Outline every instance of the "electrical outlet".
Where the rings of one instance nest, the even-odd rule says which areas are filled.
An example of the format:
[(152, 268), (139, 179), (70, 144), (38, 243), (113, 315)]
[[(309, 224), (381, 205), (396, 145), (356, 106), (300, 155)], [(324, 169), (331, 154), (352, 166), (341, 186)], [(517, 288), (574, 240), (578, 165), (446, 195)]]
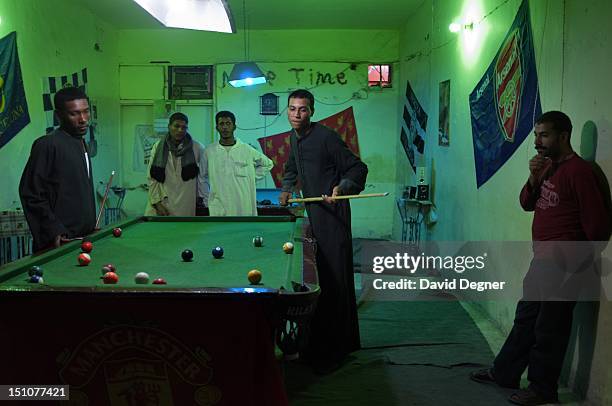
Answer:
[(423, 185), (427, 184), (426, 167), (417, 167), (416, 175), (416, 179), (417, 185)]

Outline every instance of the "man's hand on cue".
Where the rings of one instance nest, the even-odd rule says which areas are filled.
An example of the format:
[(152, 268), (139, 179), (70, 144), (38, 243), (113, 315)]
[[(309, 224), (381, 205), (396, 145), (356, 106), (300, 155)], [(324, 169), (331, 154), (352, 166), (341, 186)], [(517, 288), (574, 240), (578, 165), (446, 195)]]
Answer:
[(332, 196), (322, 195), (324, 201), (329, 204), (333, 204), (336, 202), (335, 197), (342, 195), (341, 191), (339, 187), (340, 186), (335, 186), (332, 191)]
[(57, 235), (54, 240), (54, 247), (57, 248), (64, 244), (73, 240), (68, 238), (64, 235)]
[(292, 193), (290, 192), (281, 192), (281, 194), (279, 196), (279, 202), (281, 206), (287, 206), (288, 204), (288, 200), (292, 197)]

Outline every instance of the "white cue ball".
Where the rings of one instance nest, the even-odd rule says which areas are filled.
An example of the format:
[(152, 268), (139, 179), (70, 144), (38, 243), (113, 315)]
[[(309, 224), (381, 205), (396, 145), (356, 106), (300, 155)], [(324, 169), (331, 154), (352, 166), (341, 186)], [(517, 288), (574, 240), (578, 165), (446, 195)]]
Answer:
[(149, 278), (150, 279), (148, 274), (144, 272), (140, 272), (135, 275), (135, 282), (138, 284), (146, 284), (149, 282)]

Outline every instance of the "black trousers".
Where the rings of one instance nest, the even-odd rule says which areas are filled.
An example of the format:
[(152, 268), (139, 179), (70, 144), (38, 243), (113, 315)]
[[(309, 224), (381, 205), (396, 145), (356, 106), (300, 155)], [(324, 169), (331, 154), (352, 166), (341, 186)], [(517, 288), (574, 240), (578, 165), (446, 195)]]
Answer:
[(518, 385), (523, 372), (528, 366), (528, 378), (531, 388), (542, 396), (557, 396), (558, 382), (571, 332), (573, 312), (576, 302), (568, 301), (518, 301), (513, 328), (496, 358), (493, 367), (493, 373), (498, 383), (506, 385)]

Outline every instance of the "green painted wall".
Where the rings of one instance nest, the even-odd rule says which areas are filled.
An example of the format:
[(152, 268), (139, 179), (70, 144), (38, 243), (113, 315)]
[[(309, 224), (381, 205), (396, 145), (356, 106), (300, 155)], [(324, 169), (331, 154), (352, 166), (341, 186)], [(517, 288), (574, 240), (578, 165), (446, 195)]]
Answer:
[[(362, 30), (311, 31), (253, 31), (248, 34), (250, 59), (256, 60), (264, 71), (271, 73), (274, 79), (267, 84), (239, 89), (229, 86), (224, 79), (231, 71), (233, 61), (240, 61), (244, 59), (243, 36), (178, 30), (124, 30), (119, 33), (119, 56), (122, 72), (127, 69), (143, 72), (131, 76), (131, 81), (121, 81), (121, 92), (126, 98), (147, 100), (164, 93), (163, 83), (159, 80), (151, 82), (147, 73), (153, 69), (148, 61), (167, 61), (173, 64), (216, 64), (214, 110), (232, 110), (237, 116), (238, 128), (236, 135), (259, 149), (257, 138), (286, 131), (289, 127), (284, 109), (289, 91), (301, 87), (311, 88), (318, 101), (314, 119), (324, 118), (352, 106), (354, 111), (362, 158), (370, 167), (367, 192), (393, 191), (395, 171), (394, 152), (396, 114), (395, 107), (399, 87), (381, 90), (367, 88), (367, 62), (394, 63), (398, 57), (398, 31)], [(394, 199), (389, 198), (357, 201), (353, 204), (353, 219), (354, 235), (358, 237), (390, 237), (394, 210)], [(280, 117), (259, 115), (259, 96), (272, 91), (280, 97)], [(131, 184), (143, 183), (136, 173), (125, 182)], [(274, 187), (269, 177), (265, 182), (260, 182), (259, 187)], [(140, 202), (127, 202), (131, 207), (140, 208)], [(124, 165), (129, 164), (130, 156), (124, 155)], [(339, 73), (344, 74), (341, 84), (336, 78)], [(327, 73), (332, 80), (321, 80)], [(204, 138), (210, 139), (217, 134), (207, 134)], [(142, 200), (146, 197), (142, 194), (136, 198)], [(355, 69), (351, 69), (351, 63), (356, 63)]]
[[(509, 161), (481, 189), (476, 189), (473, 149), (468, 99), (470, 93), (497, 52), (520, 4), (520, 0), (505, 2), (491, 0), (455, 1), (426, 0), (400, 32), (401, 83), (409, 80), (417, 96), (429, 115), (425, 159), (434, 173), (434, 200), (439, 218), (437, 224), (427, 229), (427, 239), (441, 241), (530, 241), (532, 215), (522, 211), (518, 203), (518, 195), (528, 175), (528, 160), (535, 154), (532, 136), (527, 138)], [(609, 42), (609, 22), (612, 17), (612, 4), (595, 0), (539, 1), (531, 0), (530, 7), (542, 106), (544, 111), (558, 109), (568, 112), (575, 126), (572, 141), (575, 151), (581, 151), (581, 130), (586, 121), (593, 120), (598, 130), (597, 161), (610, 179), (612, 175), (612, 148), (609, 95), (612, 90), (612, 84), (606, 79), (612, 62), (612, 47)], [(612, 376), (608, 370), (612, 355), (608, 349), (612, 332), (609, 321), (612, 310), (609, 302), (602, 302), (599, 314), (583, 307), (576, 314), (575, 330), (564, 378), (576, 392), (585, 394), (592, 404), (610, 404), (612, 400)], [(450, 120), (450, 147), (438, 146), (438, 83), (449, 79), (451, 83)], [(529, 258), (513, 258), (513, 264), (501, 263), (502, 253), (488, 256), (492, 280), (521, 279), (527, 269)], [(499, 326), (506, 331), (512, 326), (515, 302), (478, 302)], [(448, 24), (473, 11), (478, 19), (495, 9), (476, 29), (472, 42), (463, 35), (449, 33)], [(414, 183), (414, 175), (397, 139), (397, 190)], [(393, 234), (399, 236), (401, 221), (395, 214)], [(399, 118), (404, 101), (401, 91), (397, 108)]]
[[(393, 61), (397, 59), (398, 47), (398, 34), (396, 30), (259, 30), (248, 32), (248, 52), (250, 60), (267, 62), (344, 61), (354, 62), (365, 61)], [(210, 64), (239, 62), (244, 60), (245, 55), (243, 34), (226, 34), (175, 29), (165, 30), (121, 30), (119, 37), (120, 64), (140, 64), (152, 61), (168, 61), (174, 64)]]
[[(238, 89), (217, 81), (217, 95), (216, 104), (217, 110), (231, 110), (237, 115), (239, 129), (236, 134), (243, 140), (259, 148), (258, 138), (287, 131), (289, 127), (285, 108), (289, 92), (293, 89), (303, 87), (311, 88), (316, 100), (314, 120), (326, 118), (349, 107), (353, 108), (360, 147), (361, 157), (369, 168), (368, 180), (366, 190), (370, 193), (389, 191), (394, 188), (393, 175), (395, 171), (394, 162), (385, 158), (393, 154), (394, 124), (396, 118), (393, 106), (397, 97), (397, 88), (387, 89), (367, 89), (367, 64), (360, 64), (352, 71), (349, 64), (344, 63), (310, 62), (311, 63), (286, 63), (260, 64), (263, 70), (274, 72), (276, 78), (272, 83), (245, 89)], [(389, 237), (392, 224), (393, 200), (389, 197), (382, 199), (360, 200), (352, 201), (354, 235), (360, 237)], [(268, 92), (273, 92), (279, 96), (280, 116), (264, 116), (259, 115), (259, 96)], [(325, 76), (328, 72), (332, 78), (339, 73), (343, 74), (342, 84), (334, 79), (334, 83), (316, 84), (320, 73)], [(233, 65), (217, 65), (217, 79), (223, 78), (223, 72), (230, 73)], [(271, 177), (265, 186), (274, 187)], [(305, 69), (296, 75), (295, 69)], [(380, 213), (373, 217), (371, 213)]]
[[(89, 96), (96, 99), (98, 104), (98, 154), (93, 160), (95, 182), (107, 181), (110, 171), (119, 166), (118, 135), (118, 86), (117, 33), (112, 27), (98, 20), (76, 0), (47, 1), (33, 0), (3, 0), (0, 4), (0, 37), (16, 30), (18, 48), (31, 123), (0, 150), (0, 209), (9, 208), (19, 205), (18, 184), (33, 141), (45, 133), (46, 123), (42, 102), (43, 77), (76, 72), (84, 67), (88, 68)], [(101, 46), (101, 52), (94, 50), (95, 42)]]

